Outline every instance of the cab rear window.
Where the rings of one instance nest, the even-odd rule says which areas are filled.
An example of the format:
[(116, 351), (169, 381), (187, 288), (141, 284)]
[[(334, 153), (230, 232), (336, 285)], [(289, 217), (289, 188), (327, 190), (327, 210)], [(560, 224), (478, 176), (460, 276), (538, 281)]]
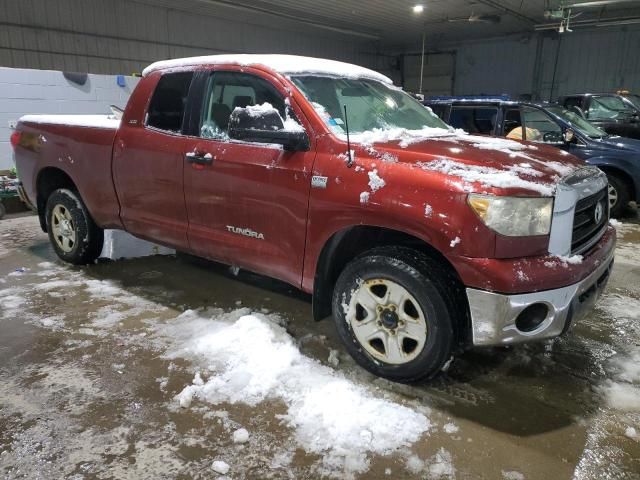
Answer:
[(176, 133), (181, 133), (189, 89), (193, 76), (193, 72), (179, 72), (164, 74), (157, 85), (151, 100), (147, 116), (147, 126)]

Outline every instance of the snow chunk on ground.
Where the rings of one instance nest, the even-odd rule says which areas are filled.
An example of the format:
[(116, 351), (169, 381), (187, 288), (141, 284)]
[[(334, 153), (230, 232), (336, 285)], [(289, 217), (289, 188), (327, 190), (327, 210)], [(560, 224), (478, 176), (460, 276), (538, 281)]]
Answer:
[(291, 336), (270, 317), (255, 314), (247, 315), (247, 308), (227, 314), (217, 313), (210, 319), (197, 312), (187, 311), (172, 322), (160, 328), (159, 333), (176, 342), (177, 346), (168, 353), (169, 358), (184, 357), (191, 358), (207, 366), (207, 380), (201, 385), (188, 385), (176, 398), (182, 404), (195, 398), (215, 404), (225, 402), (255, 405), (268, 398), (281, 399), (287, 406), (287, 413), (281, 419), (294, 429), (297, 443), (308, 452), (323, 455), (323, 467), (329, 471), (339, 471), (351, 474), (368, 470), (368, 454), (385, 454), (408, 447), (430, 428), (430, 422), (423, 414), (388, 400), (378, 398), (367, 389), (348, 380), (333, 370), (302, 354)]
[(521, 473), (516, 471), (507, 471), (503, 470), (501, 471), (503, 479), (508, 480), (524, 480), (525, 476)]
[(440, 450), (433, 456), (429, 460), (429, 465), (428, 469), (429, 473), (428, 478), (438, 479), (441, 478), (453, 478), (455, 475), (455, 469), (452, 463), (452, 457), (450, 452), (441, 447)]
[(239, 444), (248, 442), (249, 438), (249, 433), (246, 429), (242, 428), (239, 429), (233, 432), (233, 442), (237, 444)]
[(217, 460), (213, 462), (211, 467), (214, 472), (224, 475), (229, 472), (230, 468), (230, 467), (226, 462), (219, 460)]
[(457, 433), (459, 431), (459, 427), (453, 423), (446, 423), (443, 428), (446, 433), (451, 434)]
[(629, 438), (637, 441), (640, 440), (640, 435), (634, 427), (627, 427), (625, 430), (625, 435)]
[(380, 189), (384, 187), (386, 183), (378, 174), (377, 168), (372, 171), (368, 172), (369, 182), (368, 184), (372, 192), (375, 192)]

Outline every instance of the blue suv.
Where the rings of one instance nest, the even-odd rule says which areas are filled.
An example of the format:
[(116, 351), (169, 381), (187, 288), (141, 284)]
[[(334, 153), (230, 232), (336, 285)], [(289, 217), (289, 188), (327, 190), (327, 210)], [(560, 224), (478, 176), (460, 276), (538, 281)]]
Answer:
[(613, 136), (594, 126), (576, 112), (570, 111), (559, 105), (553, 104), (512, 101), (502, 99), (467, 98), (463, 99), (446, 99), (428, 100), (424, 103), (429, 107), (448, 124), (474, 134), (497, 136), (520, 140), (550, 144), (567, 151), (590, 164), (597, 166), (606, 173), (609, 180), (609, 198), (611, 215), (615, 217), (622, 216), (629, 202), (640, 200), (640, 140)]

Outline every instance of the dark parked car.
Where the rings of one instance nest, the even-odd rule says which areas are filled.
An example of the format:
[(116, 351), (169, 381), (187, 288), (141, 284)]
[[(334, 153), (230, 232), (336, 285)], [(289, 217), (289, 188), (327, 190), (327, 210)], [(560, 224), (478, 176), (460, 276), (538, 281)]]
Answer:
[(558, 103), (570, 110), (577, 112), (596, 126), (604, 130), (611, 135), (619, 135), (625, 137), (640, 139), (640, 96), (632, 94), (578, 94), (560, 97)]
[(620, 216), (630, 201), (638, 201), (640, 197), (640, 140), (612, 136), (588, 122), (577, 113), (566, 109), (559, 105), (497, 100), (466, 99), (464, 100), (441, 100), (427, 101), (426, 104), (447, 123), (470, 133), (505, 137), (514, 139), (551, 144), (568, 152), (603, 170), (609, 179), (609, 196), (611, 216)]

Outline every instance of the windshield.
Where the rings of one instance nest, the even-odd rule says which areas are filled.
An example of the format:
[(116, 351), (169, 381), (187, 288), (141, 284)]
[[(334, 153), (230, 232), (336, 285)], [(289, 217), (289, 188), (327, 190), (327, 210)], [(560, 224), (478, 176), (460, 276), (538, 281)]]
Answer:
[(630, 94), (624, 96), (627, 98), (639, 111), (640, 109), (640, 95)]
[(596, 120), (615, 120), (623, 118), (633, 114), (633, 109), (622, 100), (624, 99), (614, 96), (602, 96), (600, 97), (592, 97), (591, 104), (587, 113), (589, 119)]
[(427, 128), (451, 129), (439, 117), (412, 97), (400, 90), (377, 81), (365, 79), (352, 79), (305, 75), (290, 78), (313, 105), (329, 128), (338, 135), (345, 132), (344, 106), (347, 108), (348, 124), (351, 133), (361, 133), (377, 129), (384, 130), (399, 128), (410, 130), (419, 130)]
[(607, 136), (606, 132), (596, 127), (588, 121), (576, 113), (565, 109), (560, 106), (547, 106), (546, 110), (571, 124), (572, 128), (582, 134), (595, 139)]

